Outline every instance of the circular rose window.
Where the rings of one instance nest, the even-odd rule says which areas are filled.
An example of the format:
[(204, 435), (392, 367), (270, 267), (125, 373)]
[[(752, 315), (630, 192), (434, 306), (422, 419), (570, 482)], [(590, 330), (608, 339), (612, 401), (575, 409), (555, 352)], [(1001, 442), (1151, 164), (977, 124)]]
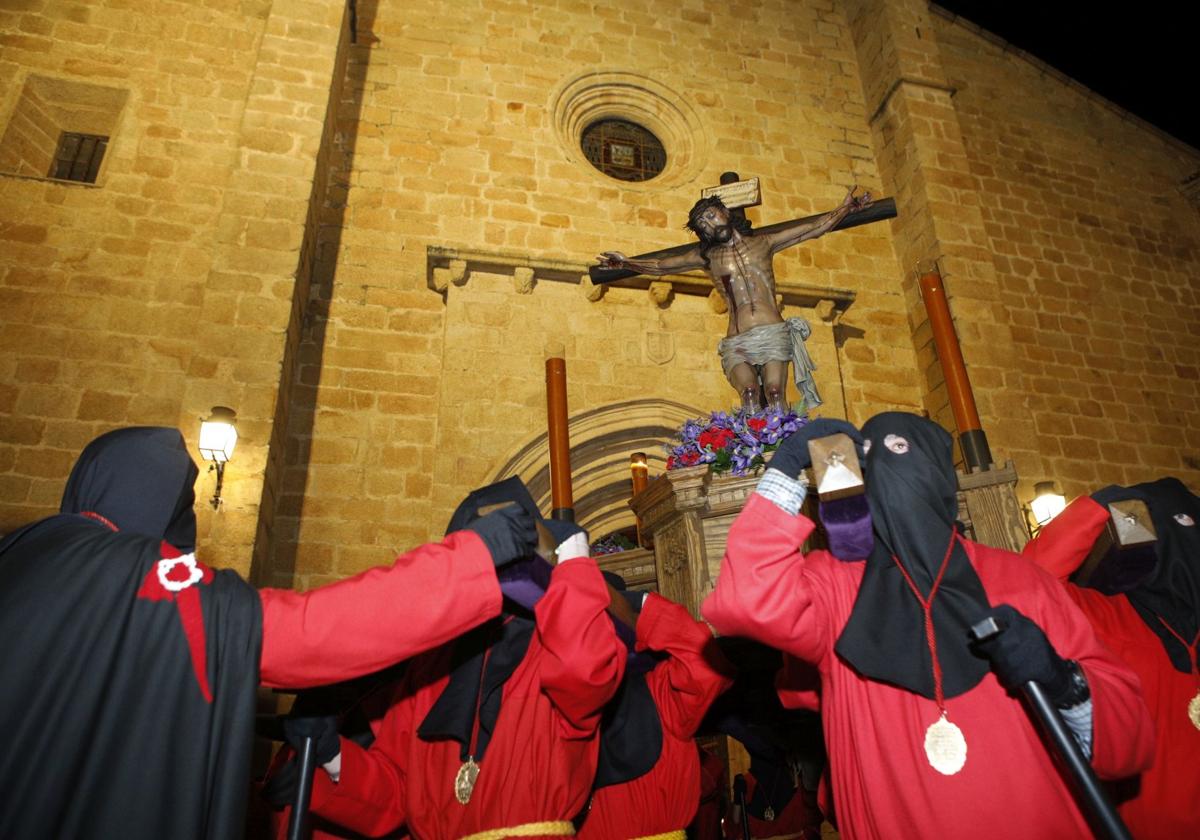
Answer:
[(556, 133), (568, 158), (592, 174), (597, 171), (622, 182), (625, 189), (636, 191), (656, 191), (694, 181), (704, 169), (711, 143), (701, 118), (687, 99), (648, 76), (613, 70), (589, 71), (564, 81), (552, 96), (551, 109)]
[(594, 122), (585, 129), (581, 137), (581, 147), (588, 161), (596, 168), (610, 177), (625, 181), (645, 181), (661, 173), (666, 165), (666, 152), (660, 140), (649, 130), (633, 122), (616, 119), (605, 119)]

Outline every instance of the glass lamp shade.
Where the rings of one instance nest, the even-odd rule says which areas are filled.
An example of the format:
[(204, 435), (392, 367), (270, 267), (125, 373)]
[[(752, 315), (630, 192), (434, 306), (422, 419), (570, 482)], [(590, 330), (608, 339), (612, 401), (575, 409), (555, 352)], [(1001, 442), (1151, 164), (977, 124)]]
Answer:
[(207, 460), (219, 463), (226, 463), (233, 453), (238, 437), (234, 422), (236, 414), (231, 409), (219, 406), (213, 408), (212, 416), (202, 422), (198, 447), (203, 457)]
[(1035, 485), (1035, 497), (1030, 504), (1035, 519), (1039, 526), (1045, 525), (1065, 509), (1066, 503), (1065, 497), (1058, 492), (1053, 482), (1040, 482)]

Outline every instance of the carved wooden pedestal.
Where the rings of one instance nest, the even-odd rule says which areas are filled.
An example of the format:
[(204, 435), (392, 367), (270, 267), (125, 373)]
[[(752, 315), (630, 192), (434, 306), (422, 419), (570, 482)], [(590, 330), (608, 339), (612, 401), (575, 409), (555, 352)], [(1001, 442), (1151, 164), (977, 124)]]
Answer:
[(1017, 473), (1011, 460), (1002, 467), (994, 465), (988, 471), (957, 472), (958, 484), (958, 519), (966, 528), (968, 538), (988, 546), (1020, 553), (1030, 537), (1027, 521), (1016, 494)]
[[(653, 540), (657, 592), (684, 605), (698, 618), (700, 604), (715, 585), (730, 526), (759, 480), (759, 476), (713, 476), (706, 465), (672, 470), (656, 477), (629, 503), (642, 522), (643, 534)], [(1030, 535), (1015, 490), (1017, 476), (1011, 461), (1000, 467), (968, 473), (959, 472), (958, 515), (970, 539), (994, 547), (1020, 553)], [(815, 520), (813, 493), (805, 503), (805, 513)], [(824, 544), (819, 525), (814, 537), (817, 546)]]
[(732, 522), (757, 484), (758, 476), (713, 476), (706, 465), (672, 470), (655, 478), (629, 503), (643, 524), (643, 533), (653, 539), (655, 564), (659, 594), (686, 606), (698, 619), (700, 603), (713, 588), (724, 552), (727, 535)]

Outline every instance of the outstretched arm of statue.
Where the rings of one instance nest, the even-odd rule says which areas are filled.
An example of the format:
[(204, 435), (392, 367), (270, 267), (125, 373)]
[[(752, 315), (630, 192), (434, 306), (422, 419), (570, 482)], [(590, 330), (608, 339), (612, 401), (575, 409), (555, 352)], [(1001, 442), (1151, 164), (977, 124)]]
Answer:
[(798, 222), (793, 226), (785, 226), (766, 235), (770, 237), (771, 254), (805, 241), (816, 238), (831, 230), (851, 212), (868, 206), (871, 202), (870, 192), (865, 192), (855, 197), (857, 185), (853, 185), (849, 190), (842, 203), (835, 209), (826, 213), (814, 220), (805, 222)]
[(644, 274), (657, 276), (703, 268), (706, 264), (701, 255), (699, 246), (695, 245), (682, 253), (661, 258), (647, 257), (626, 257), (623, 253), (615, 251), (604, 252), (597, 257), (598, 264), (603, 268), (632, 270)]

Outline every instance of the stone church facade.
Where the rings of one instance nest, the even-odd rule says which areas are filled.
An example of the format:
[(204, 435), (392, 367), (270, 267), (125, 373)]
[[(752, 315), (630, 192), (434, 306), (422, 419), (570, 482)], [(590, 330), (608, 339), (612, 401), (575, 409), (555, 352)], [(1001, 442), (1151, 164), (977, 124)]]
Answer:
[[(852, 183), (896, 200), (897, 219), (828, 235), (779, 255), (776, 266), (786, 313), (807, 317), (825, 413), (861, 422), (882, 409), (921, 411), (955, 428), (913, 271), (918, 260), (938, 258), (992, 453), (1016, 464), (1024, 501), (1037, 480), (1057, 480), (1067, 495), (1171, 474), (1200, 486), (1200, 216), (1197, 209), (1200, 155), (996, 39), (923, 0), (683, 0), (676, 2), (549, 0), (202, 0), (8, 0), (0, 17), (0, 533), (55, 509), (71, 460), (94, 435), (118, 425), (178, 425), (191, 442), (214, 404), (236, 409), (240, 439), (217, 512), (206, 504), (215, 480), (203, 472), (197, 486), (201, 544), (209, 562), (237, 568), (262, 583), (306, 586), (351, 574), (436, 535), (465, 491), (501, 475), (520, 474), (545, 496), (545, 354), (560, 351), (567, 360), (577, 511), (594, 536), (633, 521), (626, 505), (629, 452), (645, 449), (661, 471), (661, 442), (687, 417), (735, 403), (713, 351), (727, 321), (718, 301), (686, 277), (605, 289), (587, 280), (587, 267), (603, 249), (639, 253), (686, 242), (686, 210), (726, 169), (761, 180), (764, 201), (749, 216), (764, 225), (833, 208)], [(582, 131), (601, 118), (635, 121), (663, 141), (667, 166), (649, 182), (618, 181), (592, 167), (579, 148)], [(93, 184), (50, 178), (63, 132), (108, 139)]]

